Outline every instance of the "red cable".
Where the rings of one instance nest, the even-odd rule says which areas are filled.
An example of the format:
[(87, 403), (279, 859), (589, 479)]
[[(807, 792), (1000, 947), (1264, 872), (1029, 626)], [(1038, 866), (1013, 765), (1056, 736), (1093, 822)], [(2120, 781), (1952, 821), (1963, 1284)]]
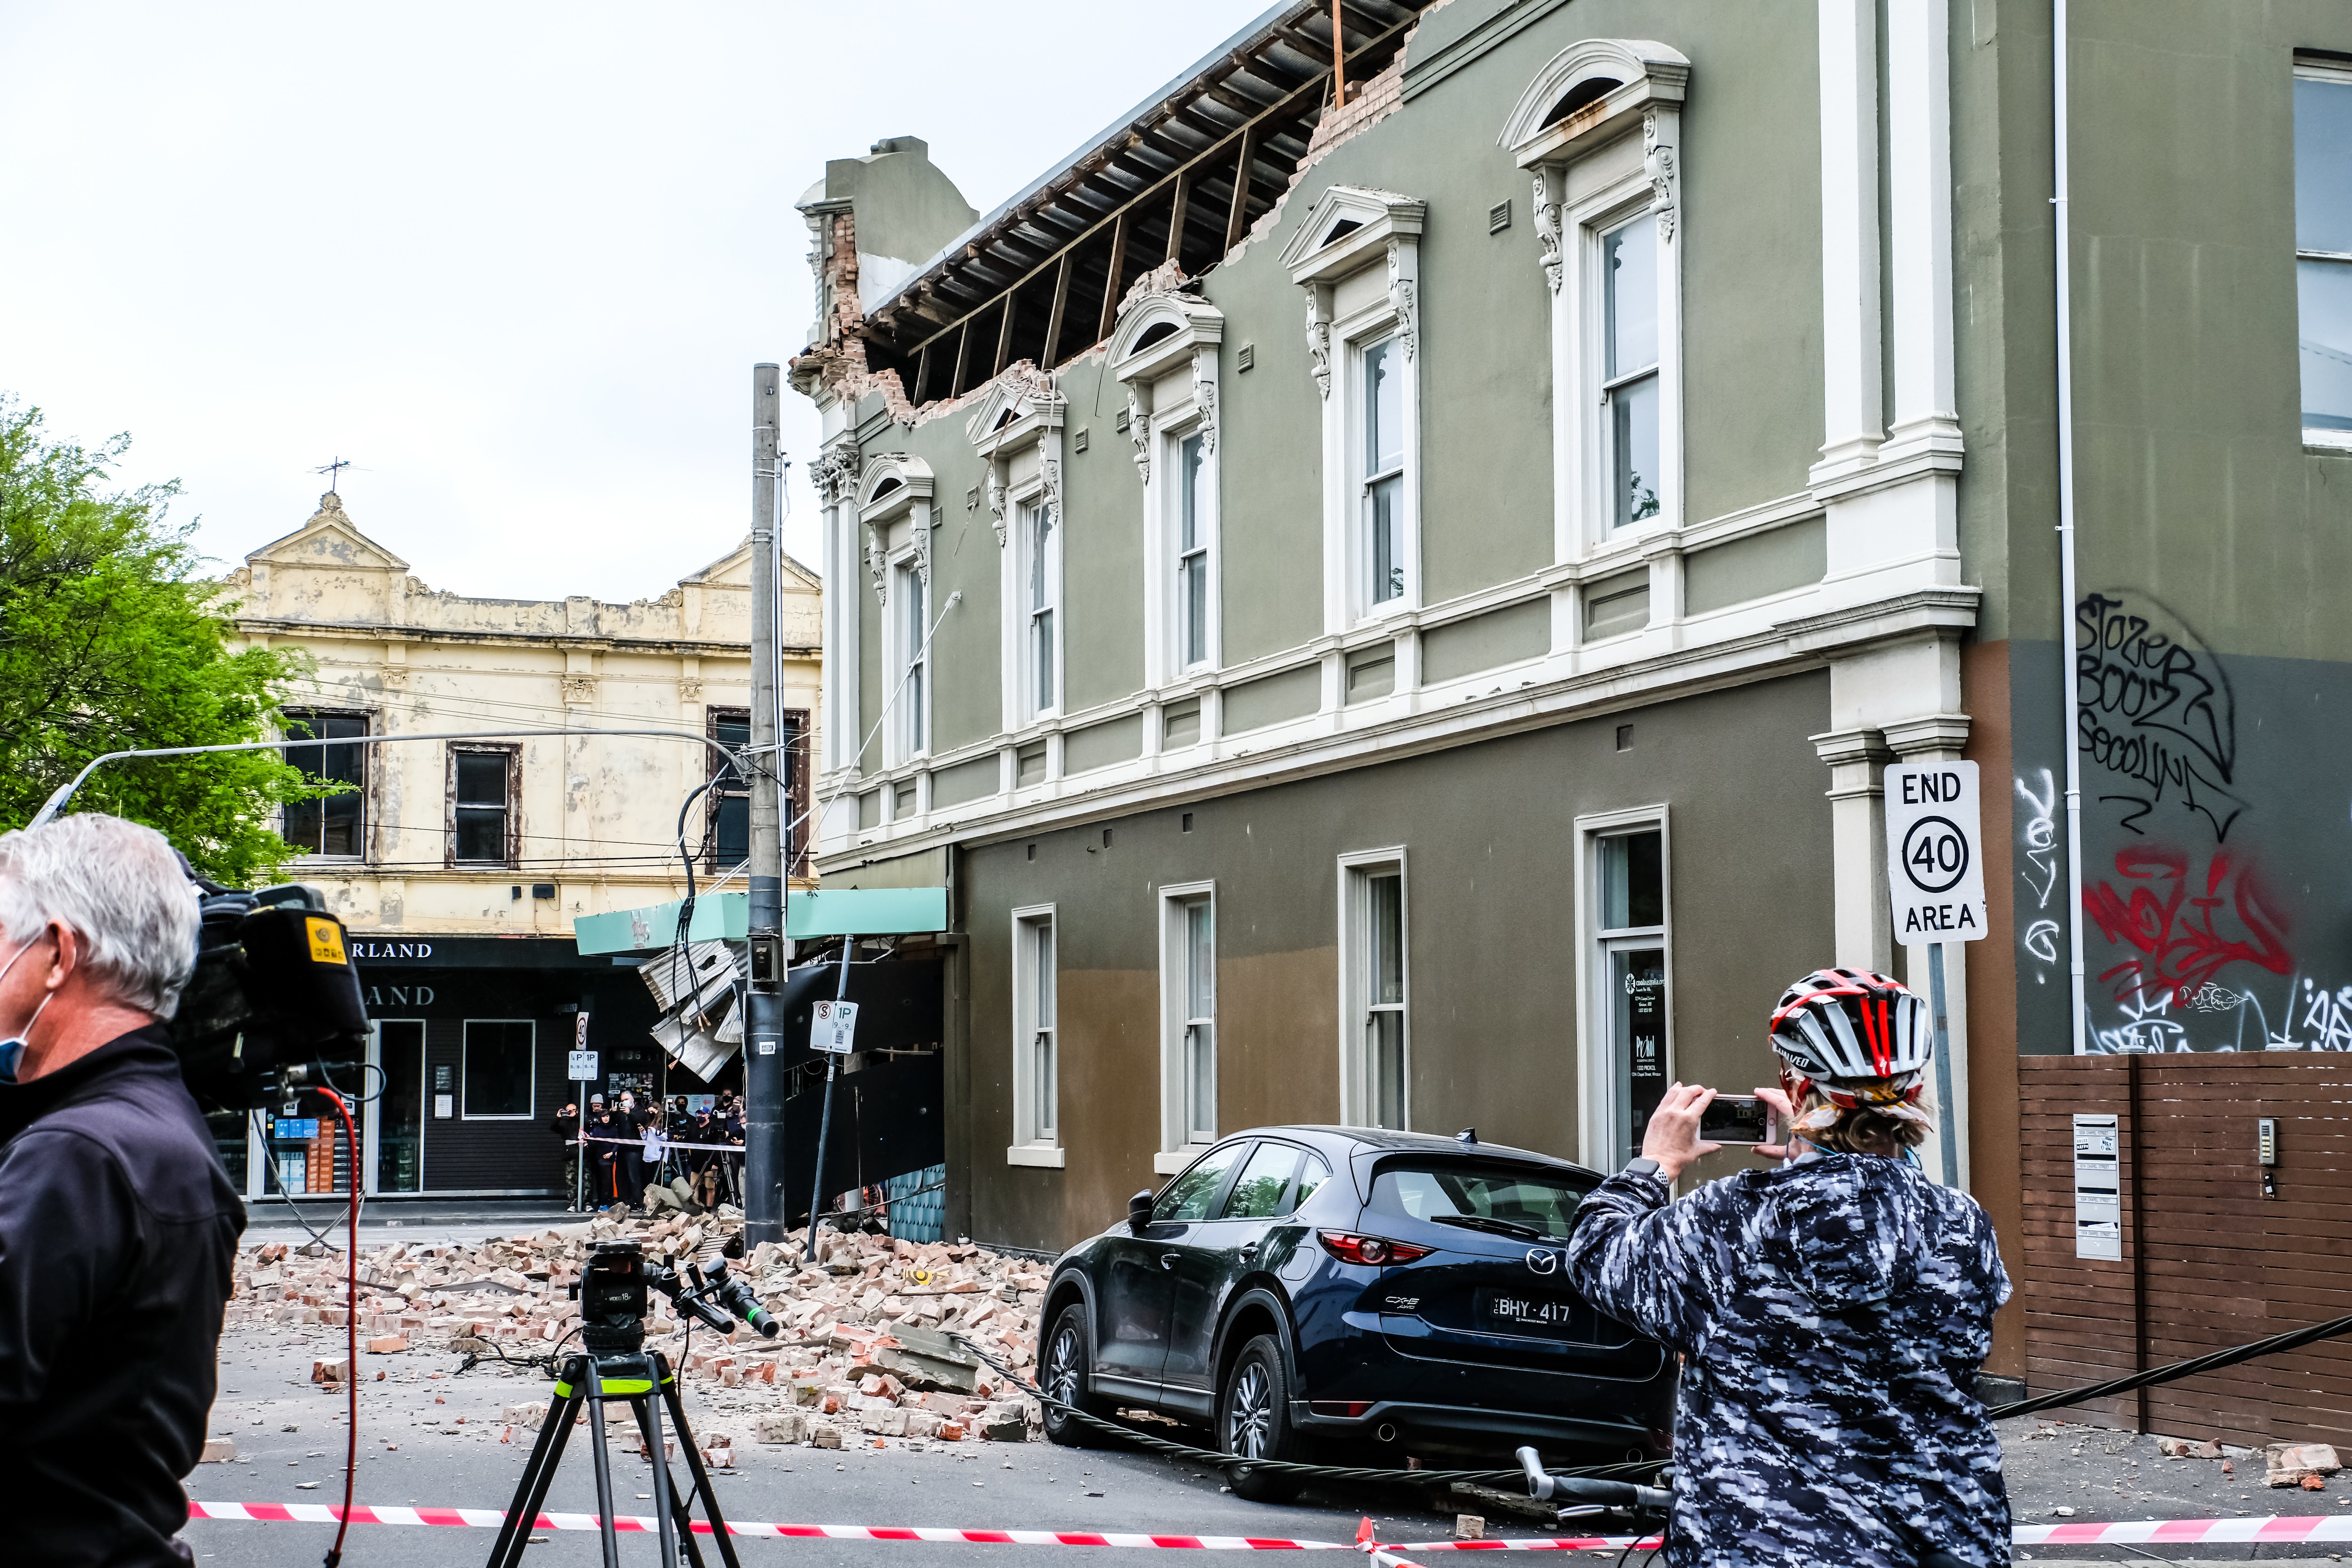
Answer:
[(321, 1087), (320, 1090), (333, 1103), (345, 1131), (350, 1181), (349, 1233), (346, 1304), (347, 1357), (344, 1380), (348, 1394), (346, 1486), (338, 1532), (324, 1560), (325, 1568), (337, 1568), (351, 1520), (356, 1466), (357, 1426), (357, 1290), (356, 1269), (362, 1183), (359, 1145), (353, 1122), (344, 1100), (332, 1089)]

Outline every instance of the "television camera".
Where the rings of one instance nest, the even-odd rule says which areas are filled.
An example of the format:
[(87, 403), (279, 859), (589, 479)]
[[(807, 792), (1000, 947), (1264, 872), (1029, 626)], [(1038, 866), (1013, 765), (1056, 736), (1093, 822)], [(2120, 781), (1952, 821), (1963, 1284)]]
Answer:
[(190, 874), (199, 896), (200, 921), (195, 968), (169, 1028), (185, 1084), (204, 1110), (247, 1111), (261, 1108), (312, 1081), (325, 1082), (331, 1069), (363, 1061), (369, 1028), (356, 972), (350, 960), (344, 928), (317, 889), (293, 883), (250, 892), (230, 889)]
[(771, 1339), (780, 1332), (782, 1325), (761, 1307), (748, 1282), (730, 1273), (728, 1261), (744, 1257), (740, 1234), (721, 1243), (712, 1240), (681, 1266), (675, 1258), (657, 1260), (646, 1256), (636, 1239), (616, 1239), (593, 1243), (582, 1278), (572, 1286), (572, 1293), (582, 1304), (583, 1343), (593, 1355), (631, 1355), (642, 1351), (649, 1289), (660, 1291), (688, 1316), (722, 1334), (730, 1333), (737, 1317)]

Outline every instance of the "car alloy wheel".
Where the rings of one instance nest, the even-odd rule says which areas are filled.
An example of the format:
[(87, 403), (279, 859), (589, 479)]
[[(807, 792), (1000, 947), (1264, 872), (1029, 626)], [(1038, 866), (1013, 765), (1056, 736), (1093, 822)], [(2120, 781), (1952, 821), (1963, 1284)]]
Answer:
[(1229, 1451), (1252, 1458), (1266, 1458), (1274, 1417), (1270, 1381), (1263, 1364), (1253, 1361), (1242, 1367), (1235, 1380), (1229, 1409)]
[(1049, 1352), (1044, 1389), (1055, 1398), (1067, 1405), (1077, 1405), (1082, 1389), (1084, 1373), (1082, 1338), (1083, 1323), (1066, 1312), (1057, 1323)]
[[(1087, 1392), (1090, 1374), (1090, 1340), (1087, 1307), (1081, 1302), (1070, 1302), (1051, 1321), (1041, 1342), (1039, 1390), (1062, 1405), (1092, 1414), (1101, 1414), (1099, 1402)], [(1098, 1447), (1104, 1440), (1074, 1412), (1047, 1404), (1041, 1411), (1047, 1438), (1059, 1446), (1083, 1447)]]
[[(1272, 1334), (1251, 1338), (1230, 1365), (1218, 1403), (1216, 1429), (1224, 1451), (1249, 1459), (1295, 1463), (1307, 1458), (1307, 1447), (1288, 1419), (1289, 1382), (1279, 1342)], [(1248, 1500), (1278, 1503), (1293, 1500), (1305, 1485), (1304, 1477), (1250, 1466), (1234, 1466), (1228, 1470), (1234, 1493)]]

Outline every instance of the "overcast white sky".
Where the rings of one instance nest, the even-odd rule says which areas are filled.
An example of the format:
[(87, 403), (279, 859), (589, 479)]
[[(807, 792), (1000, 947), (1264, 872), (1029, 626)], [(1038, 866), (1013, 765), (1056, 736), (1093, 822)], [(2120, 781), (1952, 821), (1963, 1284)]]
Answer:
[[(100, 0), (0, 0), (0, 388), (46, 410), (51, 435), (92, 443), (128, 429), (127, 483), (178, 477), (205, 552), (226, 563), (303, 523), (326, 484), (310, 470), (339, 456), (353, 461), (340, 487), (353, 519), (434, 587), (479, 595), (646, 597), (734, 547), (749, 523), (749, 366), (798, 351), (813, 312), (805, 225), (792, 205), (833, 156), (856, 155), (885, 135), (917, 135), (983, 213), (1263, 10), (1267, 1), (965, 0), (646, 5), (109, 4)], [(795, 466), (787, 546), (814, 563), (813, 497)], [(817, 434), (809, 405), (788, 395), (785, 441), (803, 465)]]

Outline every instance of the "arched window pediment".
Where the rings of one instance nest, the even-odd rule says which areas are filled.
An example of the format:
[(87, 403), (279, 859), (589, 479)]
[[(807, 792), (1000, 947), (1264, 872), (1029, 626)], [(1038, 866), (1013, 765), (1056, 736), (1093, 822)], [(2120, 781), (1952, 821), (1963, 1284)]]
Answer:
[(927, 462), (906, 454), (892, 453), (868, 458), (856, 492), (861, 521), (871, 522), (894, 515), (919, 501), (929, 501), (935, 491), (934, 473)]
[(1558, 54), (1539, 70), (1518, 99), (1497, 140), (1523, 167), (1571, 155), (1576, 146), (1606, 124), (1613, 129), (1620, 117), (1654, 104), (1681, 104), (1690, 74), (1690, 60), (1679, 51), (1656, 40), (1595, 38), (1580, 41)]
[(1129, 382), (1161, 374), (1190, 358), (1195, 350), (1221, 343), (1225, 317), (1214, 305), (1190, 294), (1171, 291), (1153, 291), (1137, 295), (1124, 304), (1108, 343), (1108, 367), (1115, 381)]

